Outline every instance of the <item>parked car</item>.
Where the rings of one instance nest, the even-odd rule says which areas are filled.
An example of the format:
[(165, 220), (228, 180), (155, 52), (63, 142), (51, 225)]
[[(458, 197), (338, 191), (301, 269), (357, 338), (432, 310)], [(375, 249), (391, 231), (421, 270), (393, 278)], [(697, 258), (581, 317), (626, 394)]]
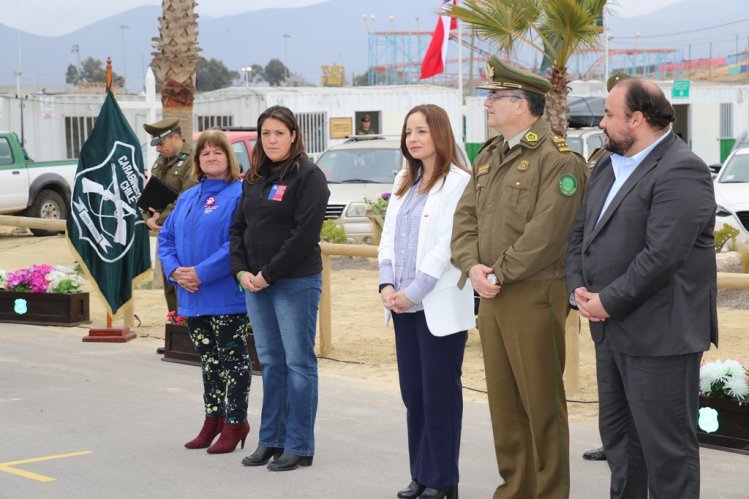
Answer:
[[(71, 192), (77, 168), (77, 160), (37, 162), (28, 157), (15, 132), (0, 132), (0, 213), (30, 217), (62, 220), (67, 218)], [(57, 232), (39, 229), (31, 229), (32, 233), (38, 236), (55, 234)]]
[(737, 239), (742, 242), (749, 241), (749, 146), (736, 149), (728, 156), (713, 181), (716, 200), (716, 230), (720, 230), (724, 224), (728, 224), (739, 230), (740, 234)]
[(606, 138), (603, 130), (597, 127), (588, 127), (584, 128), (567, 129), (566, 143), (576, 152), (581, 155), (587, 160), (593, 152), (604, 144)]
[[(374, 201), (386, 192), (390, 192), (396, 175), (406, 164), (400, 149), (400, 137), (380, 135), (360, 135), (350, 137), (342, 143), (329, 147), (317, 158), (317, 164), (326, 176), (331, 194), (327, 208), (326, 219), (333, 219), (344, 231), (349, 243), (362, 244), (373, 244), (372, 225), (366, 214), (366, 199)], [(457, 147), (465, 165), (471, 166), (463, 148)]]
[[(231, 144), (233, 150), (237, 158), (242, 176), (249, 170), (252, 153), (257, 137), (257, 131), (256, 127), (217, 127), (224, 132), (225, 132)], [(202, 132), (195, 132), (193, 135), (193, 142), (197, 141), (198, 138)]]

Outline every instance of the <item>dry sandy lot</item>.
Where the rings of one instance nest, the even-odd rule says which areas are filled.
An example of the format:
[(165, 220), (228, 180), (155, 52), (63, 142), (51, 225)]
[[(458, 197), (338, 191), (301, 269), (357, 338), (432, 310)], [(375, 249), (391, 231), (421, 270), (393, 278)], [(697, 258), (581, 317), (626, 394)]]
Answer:
[[(329, 356), (320, 360), (320, 369), (329, 374), (362, 379), (397, 390), (397, 373), (392, 329), (383, 326), (381, 303), (377, 291), (377, 275), (374, 263), (365, 259), (339, 257), (333, 262), (332, 285), (333, 318), (332, 351)], [(33, 264), (42, 263), (75, 267), (76, 263), (70, 253), (64, 236), (34, 237), (24, 231), (0, 226), (0, 269), (10, 271)], [(711, 349), (706, 358), (733, 358), (749, 362), (749, 342), (745, 337), (749, 329), (749, 305), (745, 294), (732, 298), (731, 305), (744, 308), (719, 308), (721, 350)], [(570, 403), (570, 417), (581, 419), (594, 419), (597, 414), (594, 351), (585, 323), (579, 337), (579, 390), (567, 396), (575, 402)], [(137, 341), (150, 342), (155, 346), (163, 345), (166, 308), (161, 289), (150, 289), (150, 282), (135, 291), (135, 305)], [(485, 397), (485, 386), (483, 362), (478, 332), (471, 330), (465, 355), (463, 379), (466, 399), (480, 399)], [(91, 320), (94, 325), (104, 325), (105, 313), (100, 300), (91, 296)], [(68, 329), (65, 333), (85, 336), (88, 328), (82, 326)]]

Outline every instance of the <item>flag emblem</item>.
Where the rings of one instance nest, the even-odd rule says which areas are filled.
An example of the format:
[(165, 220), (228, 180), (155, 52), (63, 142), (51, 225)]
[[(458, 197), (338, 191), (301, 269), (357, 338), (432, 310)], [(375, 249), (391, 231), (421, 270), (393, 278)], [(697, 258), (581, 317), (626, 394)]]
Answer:
[(105, 301), (108, 313), (113, 317), (132, 297), (132, 282), (150, 269), (149, 242), (148, 231), (136, 203), (142, 192), (145, 180), (142, 155), (139, 141), (121, 111), (112, 93), (107, 88), (107, 94), (92, 131), (80, 152), (78, 166), (71, 195), (70, 216), (67, 221), (67, 235), (71, 247), (86, 275), (94, 282)]

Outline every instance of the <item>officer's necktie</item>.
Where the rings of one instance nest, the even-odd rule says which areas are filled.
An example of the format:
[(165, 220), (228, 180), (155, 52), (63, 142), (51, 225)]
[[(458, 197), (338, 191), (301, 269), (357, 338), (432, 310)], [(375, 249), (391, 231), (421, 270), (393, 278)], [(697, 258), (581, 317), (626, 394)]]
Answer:
[(506, 141), (505, 140), (502, 150), (502, 157), (503, 161), (504, 159), (507, 155), (509, 153), (510, 147), (508, 142)]

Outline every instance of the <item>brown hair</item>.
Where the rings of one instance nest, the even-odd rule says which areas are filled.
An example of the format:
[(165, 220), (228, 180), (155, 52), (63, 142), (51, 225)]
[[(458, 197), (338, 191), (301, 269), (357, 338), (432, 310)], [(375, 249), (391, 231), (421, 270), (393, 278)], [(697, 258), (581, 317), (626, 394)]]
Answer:
[(422, 185), (422, 192), (429, 191), (439, 179), (444, 180), (450, 171), (451, 163), (466, 171), (469, 171), (458, 155), (455, 139), (450, 124), (449, 117), (444, 109), (434, 104), (415, 105), (407, 114), (404, 120), (401, 137), (401, 150), (407, 161), (408, 171), (405, 181), (399, 186), (395, 194), (402, 197), (416, 182), (420, 174), (423, 166), (421, 161), (411, 156), (406, 145), (406, 124), (409, 117), (416, 112), (424, 115), (436, 150), (436, 158), (434, 171), (431, 179), (425, 179)]
[(285, 178), (289, 173), (292, 168), (299, 170), (300, 166), (300, 160), (305, 154), (301, 131), (295, 116), (289, 108), (277, 105), (267, 108), (259, 117), (257, 123), (257, 128), (259, 136), (254, 146), (250, 170), (246, 176), (249, 183), (253, 183), (257, 182), (263, 178), (260, 172), (261, 166), (269, 160), (263, 148), (262, 141), (263, 124), (267, 119), (272, 118), (279, 120), (286, 126), (290, 133), (295, 135), (288, 158), (284, 160), (278, 167), (276, 171), (280, 173), (281, 179)]
[(200, 154), (208, 145), (222, 149), (227, 156), (228, 164), (228, 169), (225, 178), (226, 182), (231, 182), (240, 178), (240, 168), (235, 155), (232, 149), (228, 138), (224, 132), (212, 129), (203, 131), (199, 137), (193, 150), (193, 168), (192, 175), (195, 180), (199, 181), (203, 179), (205, 175), (200, 166)]

